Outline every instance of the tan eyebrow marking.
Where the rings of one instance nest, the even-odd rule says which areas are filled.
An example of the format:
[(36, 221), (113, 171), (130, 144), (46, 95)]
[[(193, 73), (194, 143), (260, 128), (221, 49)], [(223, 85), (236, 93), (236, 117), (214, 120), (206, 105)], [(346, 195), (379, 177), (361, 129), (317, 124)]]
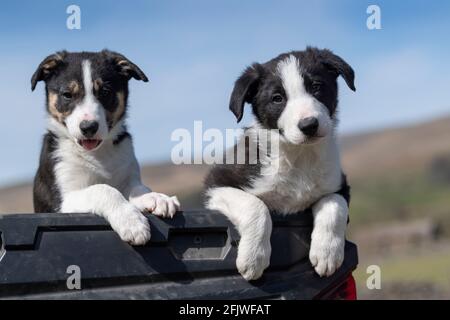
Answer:
[(54, 92), (49, 92), (48, 97), (48, 110), (51, 116), (53, 116), (58, 122), (63, 123), (64, 123), (64, 119), (70, 114), (70, 111), (62, 113), (57, 109), (58, 98), (58, 94)]
[(117, 109), (114, 114), (114, 119), (113, 117), (114, 125), (122, 117), (125, 111), (125, 99), (124, 92), (122, 91), (120, 91), (116, 93), (118, 102), (118, 106)]
[(101, 78), (97, 78), (94, 82), (94, 90), (97, 91), (101, 88), (103, 84), (103, 80)]
[(111, 128), (115, 126), (123, 116), (125, 112), (125, 93), (122, 91), (118, 91), (116, 94), (117, 101), (117, 105), (114, 111), (107, 111), (107, 119), (109, 127)]
[(72, 94), (78, 94), (80, 90), (80, 86), (78, 82), (74, 80), (69, 83), (69, 90), (70, 90)]

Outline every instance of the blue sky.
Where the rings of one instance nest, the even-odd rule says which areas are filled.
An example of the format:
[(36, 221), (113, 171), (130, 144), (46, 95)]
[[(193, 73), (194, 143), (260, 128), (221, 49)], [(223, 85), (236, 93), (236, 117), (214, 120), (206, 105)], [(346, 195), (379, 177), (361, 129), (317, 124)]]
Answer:
[[(131, 82), (130, 110), (129, 125), (134, 138), (137, 156), (141, 162), (157, 162), (169, 159), (171, 149), (175, 143), (170, 141), (170, 133), (177, 128), (193, 129), (194, 120), (202, 120), (205, 128), (233, 128), (238, 126), (227, 108), (229, 95), (234, 81), (245, 66), (255, 61), (263, 62), (284, 51), (302, 49), (307, 45), (330, 48), (350, 63), (356, 71), (356, 93), (351, 92), (340, 79), (340, 129), (343, 134), (411, 123), (450, 113), (450, 43), (448, 39), (450, 28), (450, 1), (367, 1), (363, 0), (295, 1), (220, 0), (196, 1), (103, 1), (18, 1), (3, 2), (0, 14), (0, 45), (2, 108), (0, 120), (0, 151), (0, 185), (31, 178), (37, 166), (41, 137), (45, 131), (44, 87), (41, 83), (35, 92), (30, 91), (30, 77), (41, 60), (54, 51), (64, 49), (76, 51), (85, 50), (93, 51), (108, 48), (121, 52), (142, 68), (150, 78), (150, 83)], [(82, 30), (68, 30), (66, 26), (66, 9), (71, 3), (81, 6)], [(372, 3), (381, 7), (382, 30), (368, 30), (366, 26), (366, 9)], [(252, 119), (249, 108), (243, 123), (249, 123)]]

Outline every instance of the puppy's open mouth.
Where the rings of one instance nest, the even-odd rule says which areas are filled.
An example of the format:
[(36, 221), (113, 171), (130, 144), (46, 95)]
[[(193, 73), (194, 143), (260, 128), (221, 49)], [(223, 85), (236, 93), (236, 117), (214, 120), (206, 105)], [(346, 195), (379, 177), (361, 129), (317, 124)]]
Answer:
[(96, 149), (102, 142), (102, 140), (94, 139), (81, 139), (83, 140), (78, 140), (78, 144), (84, 148), (85, 150), (90, 151)]

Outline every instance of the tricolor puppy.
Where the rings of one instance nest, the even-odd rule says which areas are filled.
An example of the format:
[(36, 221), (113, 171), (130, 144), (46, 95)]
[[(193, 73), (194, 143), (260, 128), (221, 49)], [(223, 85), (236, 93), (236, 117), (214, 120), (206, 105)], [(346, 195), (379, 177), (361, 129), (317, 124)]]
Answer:
[(150, 227), (142, 212), (152, 212), (156, 215), (164, 217), (172, 217), (180, 206), (177, 198), (153, 192), (141, 182), (140, 169), (135, 157), (131, 137), (127, 130), (125, 123), (128, 94), (128, 82), (131, 78), (148, 82), (147, 76), (138, 67), (122, 55), (107, 50), (96, 53), (89, 52), (73, 53), (62, 51), (49, 56), (43, 60), (32, 77), (31, 83), (33, 91), (39, 81), (46, 81), (46, 101), (48, 116), (48, 125), (42, 148), (39, 167), (34, 182), (34, 204), (35, 212), (60, 212), (64, 213), (89, 212), (105, 217), (123, 240), (135, 245), (142, 245), (150, 239)]
[(240, 122), (245, 103), (251, 104), (256, 121), (255, 125), (245, 129), (245, 135), (234, 148), (234, 154), (243, 149), (249, 154), (249, 144), (244, 141), (259, 141), (264, 129), (274, 129), (275, 134), (269, 144), (275, 146), (278, 141), (278, 148), (260, 148), (257, 164), (216, 165), (206, 179), (207, 208), (221, 210), (236, 226), (242, 237), (238, 248), (237, 267), (244, 278), (250, 280), (259, 278), (269, 265), (271, 252), (270, 240), (272, 224), (269, 212), (292, 214), (312, 207), (314, 221), (309, 258), (319, 276), (330, 276), (343, 263), (345, 235), (348, 213), (349, 188), (341, 168), (336, 136), (338, 94), (337, 79), (340, 75), (354, 92), (354, 71), (345, 61), (328, 50), (308, 48), (304, 51), (296, 51), (281, 55), (263, 64), (256, 63), (246, 69), (236, 82), (230, 101), (230, 109)]

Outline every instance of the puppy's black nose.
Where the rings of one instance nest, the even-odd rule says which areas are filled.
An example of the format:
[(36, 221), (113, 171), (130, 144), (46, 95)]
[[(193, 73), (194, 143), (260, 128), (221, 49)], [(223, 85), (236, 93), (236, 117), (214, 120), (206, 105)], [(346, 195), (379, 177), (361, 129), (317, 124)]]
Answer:
[(298, 128), (307, 136), (314, 136), (317, 132), (319, 125), (318, 119), (314, 117), (309, 117), (299, 121)]
[(97, 121), (93, 121), (83, 120), (80, 124), (80, 129), (83, 134), (86, 138), (91, 138), (97, 133), (99, 126), (99, 125)]

